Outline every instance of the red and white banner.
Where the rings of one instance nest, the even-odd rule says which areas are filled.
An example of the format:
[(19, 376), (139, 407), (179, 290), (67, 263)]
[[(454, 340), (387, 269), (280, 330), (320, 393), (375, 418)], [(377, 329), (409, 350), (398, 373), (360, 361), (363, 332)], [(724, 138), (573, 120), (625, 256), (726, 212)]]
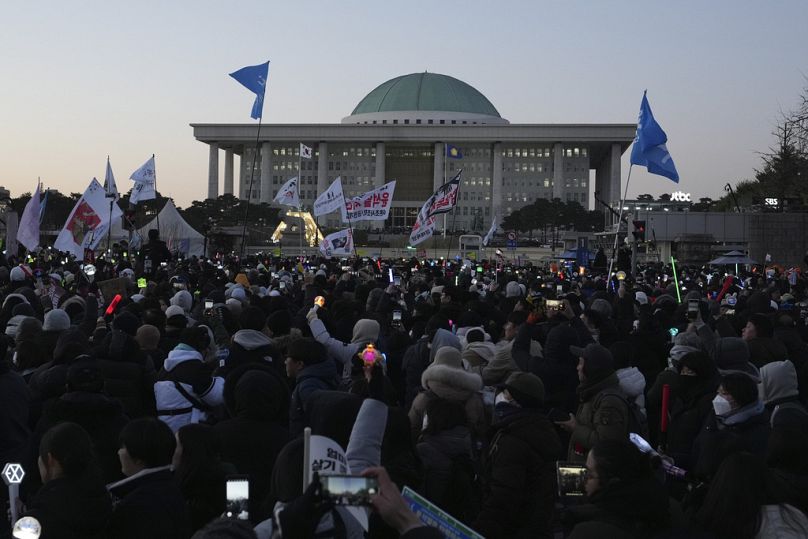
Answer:
[(76, 257), (83, 257), (85, 249), (95, 249), (102, 239), (107, 237), (107, 231), (110, 224), (110, 217), (113, 221), (122, 217), (122, 212), (116, 203), (112, 205), (111, 216), (109, 201), (105, 196), (105, 190), (98, 181), (94, 178), (83, 195), (76, 204), (54, 244), (55, 248), (60, 251), (73, 253)]
[(426, 215), (430, 217), (438, 214), (450, 212), (456, 206), (457, 202), (461, 178), (462, 168), (452, 180), (440, 186), (432, 196), (427, 200), (428, 210)]
[(380, 187), (365, 193), (357, 197), (346, 199), (344, 208), (342, 212), (342, 222), (354, 222), (372, 220), (386, 220), (388, 216), (392, 204), (396, 181), (392, 181)]
[(410, 235), (409, 242), (412, 247), (430, 238), (434, 232), (436, 218), (434, 216), (428, 217), (429, 203), (429, 199), (419, 212), (418, 217), (414, 225)]

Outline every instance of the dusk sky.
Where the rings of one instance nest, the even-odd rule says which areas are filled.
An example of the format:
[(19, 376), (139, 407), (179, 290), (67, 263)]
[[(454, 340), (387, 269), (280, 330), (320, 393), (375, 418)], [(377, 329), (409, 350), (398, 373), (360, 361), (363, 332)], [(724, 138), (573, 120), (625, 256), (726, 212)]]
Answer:
[[(248, 117), (254, 97), (226, 74), (243, 66), (271, 60), (264, 115), (264, 123), (339, 123), (372, 88), (397, 75), (425, 71), (451, 75), (479, 89), (511, 123), (635, 123), (643, 90), (647, 89), (654, 114), (669, 136), (668, 147), (682, 177), (679, 185), (635, 167), (628, 195), (682, 191), (718, 199), (725, 183), (753, 177), (762, 152), (774, 143), (771, 133), (780, 111), (794, 108), (808, 81), (808, 3), (804, 0), (736, 1), (462, 1), (363, 2), (358, 0), (281, 2), (259, 1), (47, 1), (5, 5), (0, 36), (0, 183), (15, 196), (34, 189), (38, 175), (46, 186), (65, 193), (83, 191), (93, 176), (102, 181), (108, 154), (121, 191), (131, 188), (130, 174), (152, 154), (156, 154), (158, 190), (183, 206), (206, 195), (208, 146), (193, 139), (190, 123), (256, 123)], [(628, 151), (623, 158), (623, 182), (628, 168)]]

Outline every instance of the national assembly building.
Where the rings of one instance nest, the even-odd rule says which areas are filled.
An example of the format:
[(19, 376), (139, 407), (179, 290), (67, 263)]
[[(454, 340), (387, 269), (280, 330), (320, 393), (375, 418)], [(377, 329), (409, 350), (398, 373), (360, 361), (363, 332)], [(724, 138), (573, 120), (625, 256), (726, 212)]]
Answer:
[[(616, 208), (621, 192), (621, 156), (634, 139), (636, 124), (522, 124), (508, 122), (481, 92), (454, 77), (426, 72), (395, 77), (370, 91), (340, 123), (306, 124), (263, 124), (256, 147), (256, 124), (192, 124), (195, 138), (209, 145), (208, 198), (220, 195), (219, 160), (224, 151), (223, 194), (235, 194), (235, 176), (238, 180), (238, 196), (246, 200), (249, 189), (250, 167), (255, 163), (251, 201), (271, 203), (279, 188), (291, 177), (300, 176), (300, 197), (304, 209), (311, 209), (317, 195), (325, 191), (334, 179), (341, 176), (345, 197), (357, 195), (396, 179), (393, 207), (386, 228), (411, 228), (424, 201), (444, 182), (463, 169), (455, 229), (484, 234), (494, 215), (503, 217), (540, 197), (579, 202), (585, 209), (595, 207), (590, 194)], [(320, 218), (320, 224), (330, 228), (342, 226), (337, 212)], [(300, 142), (314, 149), (312, 159), (299, 159)], [(462, 158), (446, 157), (447, 146), (456, 148)], [(234, 173), (234, 158), (240, 156), (238, 172)], [(594, 186), (590, 185), (590, 170), (594, 170)]]

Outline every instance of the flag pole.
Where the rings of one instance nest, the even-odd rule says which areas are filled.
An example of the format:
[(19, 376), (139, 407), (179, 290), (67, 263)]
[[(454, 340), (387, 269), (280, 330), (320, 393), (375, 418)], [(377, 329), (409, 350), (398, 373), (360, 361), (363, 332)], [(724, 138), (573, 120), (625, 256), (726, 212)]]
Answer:
[[(155, 199), (157, 199), (156, 173), (156, 164), (155, 162), (154, 173), (154, 181)], [(158, 238), (160, 234), (160, 232), (159, 211), (155, 210), (157, 211), (156, 216), (157, 225), (158, 233)], [(152, 158), (154, 161), (155, 155), (153, 153)]]
[[(353, 234), (353, 230), (352, 221), (350, 217), (350, 211), (346, 209), (346, 215), (348, 220), (351, 236), (351, 240), (354, 252), (355, 259), (358, 259), (358, 255), (357, 253), (356, 246)], [(346, 205), (344, 193), (344, 190), (342, 190), (343, 203), (343, 207), (347, 206)]]
[(256, 138), (255, 149), (252, 166), (250, 170), (250, 175), (246, 208), (245, 207), (244, 221), (242, 233), (241, 256), (243, 258), (245, 254), (247, 224), (254, 176), (254, 172), (259, 151), (259, 141), (262, 122), (262, 115), (261, 115), (258, 122)]
[(305, 229), (305, 224), (302, 213), (301, 193), (300, 186), (302, 182), (302, 143), (299, 143), (298, 174), (297, 186), (298, 196), (298, 216), (300, 220), (300, 250), (301, 264), (304, 257), (304, 253), (303, 249)]
[[(618, 221), (615, 236), (612, 254), (610, 261), (606, 278), (607, 278), (607, 282), (611, 280), (611, 274), (615, 259), (619, 235), (621, 230), (625, 200), (627, 196), (633, 164), (630, 164), (627, 180), (622, 199), (620, 201), (620, 208)], [(633, 274), (635, 268), (631, 268), (630, 274)]]
[[(444, 141), (443, 158), (443, 184), (447, 183), (446, 182), (447, 172), (448, 150), (448, 146)], [(446, 233), (447, 223), (446, 214), (444, 214), (443, 219), (443, 238), (446, 239)], [(447, 256), (448, 259), (448, 253)]]
[[(108, 241), (107, 252), (109, 256), (111, 253), (111, 244), (112, 222), (112, 213), (114, 200), (115, 196), (110, 192), (110, 184), (105, 177), (105, 183), (107, 183), (105, 196), (110, 199), (109, 214), (109, 220)], [(107, 158), (107, 171), (110, 171), (109, 156)]]

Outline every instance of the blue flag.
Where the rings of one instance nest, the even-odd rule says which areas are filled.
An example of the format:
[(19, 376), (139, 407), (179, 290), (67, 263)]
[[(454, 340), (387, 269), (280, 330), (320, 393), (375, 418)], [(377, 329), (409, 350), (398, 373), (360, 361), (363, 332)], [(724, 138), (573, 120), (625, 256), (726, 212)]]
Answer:
[(459, 159), (463, 158), (462, 153), (458, 147), (448, 144), (446, 144), (446, 156), (450, 158)]
[(256, 96), (251, 113), (251, 118), (256, 119), (261, 118), (262, 114), (265, 91), (268, 74), (269, 60), (263, 64), (252, 66), (248, 66), (229, 74), (233, 78), (249, 90), (256, 94)]
[(667, 137), (660, 125), (656, 122), (647, 99), (645, 91), (641, 103), (636, 134), (634, 141), (630, 160), (631, 164), (645, 166), (649, 173), (665, 176), (678, 184), (679, 176), (671, 156), (666, 147)]

